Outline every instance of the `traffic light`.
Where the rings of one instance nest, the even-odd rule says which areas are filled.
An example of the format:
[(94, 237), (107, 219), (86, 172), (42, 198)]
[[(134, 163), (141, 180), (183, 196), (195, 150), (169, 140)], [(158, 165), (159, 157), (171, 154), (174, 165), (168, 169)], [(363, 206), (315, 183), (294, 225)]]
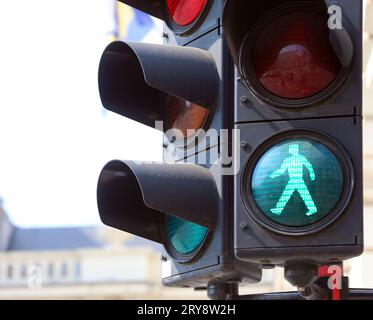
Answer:
[[(231, 133), (227, 134), (221, 129), (233, 129), (234, 103), (234, 65), (227, 46), (223, 39), (222, 18), (224, 0), (126, 1), (122, 2), (164, 21), (164, 45), (158, 45), (117, 41), (109, 45), (103, 53), (99, 69), (99, 90), (103, 106), (107, 109), (136, 121), (164, 132), (164, 163), (145, 163), (115, 160), (107, 164), (102, 171), (98, 182), (97, 199), (101, 219), (107, 225), (162, 244), (165, 250), (162, 256), (163, 274), (163, 283), (168, 286), (203, 288), (211, 287), (210, 295), (218, 294), (219, 283), (241, 282), (255, 283), (261, 280), (261, 270), (257, 264), (237, 260), (234, 254), (233, 239), (233, 176), (225, 173), (233, 169)], [(146, 140), (141, 143), (146, 146)]]
[(296, 286), (306, 282), (304, 272), (312, 273), (313, 267), (342, 261), (360, 254), (363, 249), (362, 167), (362, 0), (339, 0), (337, 5), (333, 0), (269, 0), (254, 1), (240, 0), (188, 0), (123, 1), (127, 4), (164, 21), (164, 45), (154, 45), (116, 41), (104, 50), (99, 69), (99, 87), (102, 104), (109, 110), (164, 132), (164, 163), (152, 164), (115, 160), (105, 166), (99, 178), (97, 196), (101, 219), (107, 225), (162, 244), (163, 283), (168, 286), (207, 288), (211, 297), (225, 297), (236, 292), (238, 282), (255, 283), (261, 280), (261, 269), (284, 265), (286, 277)]
[(235, 176), (234, 197), (235, 216), (234, 223), (234, 247), (236, 257), (241, 261), (257, 263), (265, 267), (284, 266), (290, 271), (293, 266), (330, 264), (360, 255), (363, 249), (362, 131), (362, 0), (310, 0), (306, 1), (290, 0), (266, 0), (256, 1), (236, 0), (226, 2), (223, 20), (224, 34), (236, 66), (235, 93), (235, 128), (240, 130), (240, 139), (235, 141), (235, 153), (239, 156), (240, 173)]

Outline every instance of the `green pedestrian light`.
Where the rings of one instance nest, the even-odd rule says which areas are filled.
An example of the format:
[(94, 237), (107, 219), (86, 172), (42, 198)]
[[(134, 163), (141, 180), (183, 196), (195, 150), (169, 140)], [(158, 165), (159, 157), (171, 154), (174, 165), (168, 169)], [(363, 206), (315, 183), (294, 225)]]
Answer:
[(293, 144), (289, 146), (289, 152), (290, 156), (285, 159), (282, 164), (280, 169), (276, 170), (270, 177), (272, 179), (278, 178), (280, 176), (284, 175), (287, 171), (289, 176), (289, 180), (280, 198), (277, 203), (275, 208), (271, 209), (271, 212), (276, 215), (280, 215), (284, 212), (285, 207), (293, 195), (296, 190), (299, 194), (307, 207), (308, 211), (305, 215), (310, 216), (317, 213), (317, 208), (304, 180), (303, 167), (306, 167), (309, 172), (311, 181), (316, 181), (315, 172), (312, 164), (308, 160), (307, 158), (299, 154), (299, 144)]
[(251, 185), (252, 195), (256, 204), (260, 210), (267, 218), (276, 223), (289, 227), (305, 227), (323, 219), (331, 213), (341, 198), (344, 186), (344, 176), (341, 163), (331, 149), (322, 143), (313, 139), (289, 139), (276, 144), (261, 157), (255, 167), (252, 177)]

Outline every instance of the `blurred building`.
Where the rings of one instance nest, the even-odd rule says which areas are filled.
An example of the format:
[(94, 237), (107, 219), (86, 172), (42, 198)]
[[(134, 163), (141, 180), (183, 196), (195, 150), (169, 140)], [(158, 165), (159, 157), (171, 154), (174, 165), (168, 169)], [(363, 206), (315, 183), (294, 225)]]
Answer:
[(373, 17), (373, 0), (365, 0), (364, 25), (364, 84), (363, 86), (364, 94), (364, 180), (365, 226), (365, 252), (363, 256), (352, 260), (349, 264), (351, 267), (350, 273), (352, 285), (362, 287), (369, 287), (373, 288), (373, 275), (371, 271), (373, 266), (373, 234), (369, 231), (373, 229), (373, 105)]
[[(150, 243), (145, 243), (140, 239), (131, 237), (112, 229), (88, 227), (84, 228), (22, 229), (13, 226), (0, 206), (0, 299), (146, 299), (199, 298), (193, 291), (165, 289), (160, 285), (160, 256), (158, 247)], [(205, 296), (200, 294), (200, 299)]]
[[(4, 210), (0, 209), (0, 299), (158, 299), (183, 298), (188, 297), (188, 293), (179, 290), (165, 289), (160, 285), (160, 256), (158, 247), (149, 243), (144, 244), (141, 239), (129, 237), (112, 229), (88, 227), (84, 228), (23, 229), (12, 226)], [(189, 298), (195, 298), (196, 294), (190, 290)]]
[[(206, 292), (195, 292), (190, 289), (176, 289), (166, 288), (161, 285), (161, 278), (160, 247), (153, 243), (106, 227), (21, 229), (12, 225), (3, 209), (0, 207), (0, 268), (0, 299), (146, 299), (207, 299)], [(248, 292), (269, 291), (274, 290), (273, 273), (266, 275), (261, 285), (251, 288)]]

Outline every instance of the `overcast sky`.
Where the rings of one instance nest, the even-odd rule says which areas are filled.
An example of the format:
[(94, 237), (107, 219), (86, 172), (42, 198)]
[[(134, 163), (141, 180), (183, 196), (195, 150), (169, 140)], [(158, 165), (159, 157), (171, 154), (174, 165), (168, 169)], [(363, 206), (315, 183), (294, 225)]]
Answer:
[[(110, 113), (103, 115), (97, 88), (97, 71), (99, 59), (107, 41), (107, 34), (113, 26), (110, 0), (69, 0), (63, 1), (51, 0), (19, 1), (0, 1), (0, 37), (1, 41), (0, 62), (0, 195), (3, 199), (6, 210), (15, 224), (25, 227), (35, 226), (86, 225), (97, 224), (99, 220), (96, 205), (96, 185), (98, 176), (103, 165), (112, 159), (132, 159), (161, 160), (161, 133)], [(156, 30), (144, 40), (150, 42), (160, 42), (160, 30)]]

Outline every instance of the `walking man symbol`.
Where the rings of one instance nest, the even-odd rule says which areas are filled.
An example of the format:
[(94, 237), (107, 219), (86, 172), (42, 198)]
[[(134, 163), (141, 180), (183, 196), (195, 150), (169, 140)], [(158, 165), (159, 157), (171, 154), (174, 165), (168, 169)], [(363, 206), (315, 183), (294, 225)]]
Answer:
[(296, 190), (299, 193), (304, 202), (307, 207), (308, 211), (305, 215), (310, 216), (316, 214), (318, 210), (314, 202), (306, 184), (303, 178), (303, 167), (306, 167), (310, 174), (310, 179), (315, 182), (316, 178), (314, 168), (307, 158), (299, 154), (299, 144), (294, 144), (289, 146), (289, 152), (291, 156), (285, 159), (280, 168), (271, 174), (270, 178), (273, 179), (285, 174), (287, 170), (290, 178), (280, 198), (277, 203), (276, 208), (271, 209), (272, 214), (281, 215), (286, 205)]

